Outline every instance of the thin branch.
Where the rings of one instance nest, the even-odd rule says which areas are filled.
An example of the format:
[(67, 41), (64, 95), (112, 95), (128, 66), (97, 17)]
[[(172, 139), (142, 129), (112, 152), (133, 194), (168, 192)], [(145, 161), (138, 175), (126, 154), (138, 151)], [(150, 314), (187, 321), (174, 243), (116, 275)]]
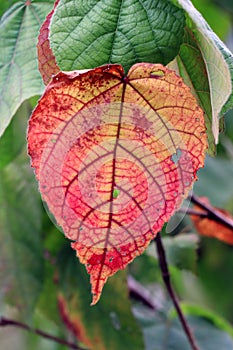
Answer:
[(220, 212), (218, 209), (216, 209), (210, 205), (202, 202), (198, 197), (193, 194), (190, 196), (190, 200), (195, 204), (206, 211), (208, 214), (208, 218), (214, 220), (233, 230), (233, 220)]
[(209, 214), (206, 212), (202, 211), (189, 208), (185, 208), (183, 207), (181, 208), (176, 212), (179, 213), (190, 215), (195, 215), (200, 217), (207, 218), (209, 217)]
[(185, 333), (189, 341), (190, 345), (193, 350), (199, 350), (195, 340), (186, 320), (180, 307), (178, 300), (172, 287), (170, 279), (170, 275), (166, 258), (165, 252), (161, 238), (160, 233), (158, 233), (155, 239), (156, 246), (161, 270), (163, 279), (167, 290), (170, 296), (179, 318)]
[(0, 317), (0, 327), (11, 326), (23, 329), (24, 330), (28, 331), (43, 337), (47, 339), (58, 343), (62, 345), (66, 346), (71, 349), (80, 350), (88, 350), (85, 348), (83, 348), (79, 346), (74, 343), (69, 342), (65, 340), (49, 334), (39, 329), (35, 329), (21, 322), (10, 319), (4, 317)]
[(142, 303), (150, 308), (150, 309), (155, 310), (157, 309), (157, 305), (156, 304), (151, 296), (150, 292), (138, 282), (131, 276), (130, 277), (129, 275), (127, 280), (129, 292), (131, 297), (142, 302)]

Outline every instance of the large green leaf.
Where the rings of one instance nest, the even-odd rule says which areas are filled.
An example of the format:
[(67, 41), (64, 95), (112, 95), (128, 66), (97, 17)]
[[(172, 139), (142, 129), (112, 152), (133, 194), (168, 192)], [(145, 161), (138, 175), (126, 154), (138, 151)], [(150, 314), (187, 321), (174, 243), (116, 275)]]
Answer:
[(22, 1), (15, 4), (2, 16), (0, 23), (0, 136), (2, 135), (16, 111), (24, 100), (35, 95), (41, 94), (43, 89), (43, 84), (37, 66), (37, 53), (36, 44), (40, 26), (46, 15), (50, 11), (52, 6), (51, 1), (43, 1), (32, 0), (30, 4)]
[[(135, 310), (135, 313), (142, 326), (145, 338), (146, 346), (145, 350), (191, 350), (191, 347), (178, 319), (174, 317), (172, 312), (172, 317), (162, 313), (155, 313), (154, 315), (145, 310), (146, 309), (138, 306)], [(194, 308), (188, 310), (188, 316), (186, 315), (187, 320), (190, 327), (191, 328), (197, 343), (200, 350), (214, 350), (212, 349), (224, 350), (233, 348), (233, 339), (229, 334), (228, 330), (230, 326), (228, 326), (227, 332), (222, 326), (224, 321), (220, 320), (218, 323), (216, 314), (214, 322), (211, 313), (201, 312), (192, 314), (191, 312)]]
[[(233, 103), (231, 75), (233, 76), (233, 57), (231, 53), (211, 29), (201, 15), (192, 4), (190, 0), (173, 0), (173, 2), (177, 3), (186, 11), (187, 19), (187, 26), (193, 34), (193, 38), (194, 38), (200, 51), (205, 64), (208, 79), (211, 105), (211, 115), (207, 116), (212, 120), (212, 132), (216, 143), (218, 142), (219, 128), (219, 119), (226, 110), (232, 107)], [(231, 99), (226, 105), (226, 103), (229, 98)], [(206, 94), (206, 89), (204, 89), (204, 94)]]
[(196, 316), (204, 318), (209, 321), (213, 325), (229, 334), (233, 339), (233, 328), (229, 322), (228, 322), (217, 314), (199, 305), (184, 303), (183, 301), (181, 305), (182, 309), (182, 310), (185, 315), (189, 315)]
[(197, 43), (194, 35), (190, 29), (186, 28), (184, 39), (184, 41), (180, 48), (179, 54), (176, 58), (176, 67), (172, 61), (171, 67), (176, 69), (182, 77), (187, 85), (191, 88), (193, 94), (197, 99), (204, 112), (206, 128), (207, 128), (208, 143), (209, 147), (207, 152), (212, 155), (215, 153), (216, 148), (212, 131), (212, 115), (211, 100), (209, 83), (208, 78), (208, 74), (205, 62), (203, 58), (202, 52), (199, 47)]
[(97, 305), (91, 307), (90, 289), (88, 278), (84, 267), (80, 265), (76, 258), (74, 253), (67, 243), (60, 255), (57, 263), (59, 271), (59, 283), (62, 289), (63, 295), (66, 301), (66, 309), (69, 321), (73, 324), (73, 329), (76, 329), (76, 333), (85, 343), (90, 349), (101, 350), (109, 349), (113, 350), (126, 349), (142, 350), (144, 348), (142, 334), (131, 312), (131, 305), (128, 296), (126, 277), (126, 271), (121, 271), (110, 279), (104, 290), (104, 296)]
[(99, 1), (61, 0), (56, 9), (52, 19), (50, 36), (51, 46), (56, 57), (57, 62), (61, 69), (67, 70), (91, 68), (108, 63), (120, 63), (127, 71), (135, 62), (150, 62), (154, 63), (158, 62), (166, 64), (176, 56), (183, 38), (183, 32), (185, 23), (185, 19), (183, 11), (173, 5), (167, 0), (126, 0), (122, 1), (116, 0)]
[(18, 308), (22, 317), (30, 317), (32, 311), (42, 287), (43, 279), (43, 251), (40, 237), (41, 223), (41, 218), (40, 213), (41, 209), (36, 186), (33, 180), (33, 175), (24, 154), (4, 168), (0, 170), (0, 282), (0, 297), (11, 304)]

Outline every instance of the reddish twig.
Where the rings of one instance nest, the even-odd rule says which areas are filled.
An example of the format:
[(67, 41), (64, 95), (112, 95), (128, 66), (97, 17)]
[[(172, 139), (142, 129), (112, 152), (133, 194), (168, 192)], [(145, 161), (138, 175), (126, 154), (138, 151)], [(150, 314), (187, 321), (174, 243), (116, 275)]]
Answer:
[(189, 341), (190, 345), (193, 350), (199, 350), (195, 340), (186, 320), (181, 309), (177, 298), (171, 284), (169, 270), (165, 252), (161, 238), (160, 233), (158, 233), (155, 239), (156, 246), (158, 255), (159, 263), (163, 279), (167, 290), (170, 296), (179, 318), (185, 333)]
[(196, 205), (205, 210), (208, 215), (207, 217), (210, 219), (214, 220), (233, 230), (233, 220), (220, 212), (219, 210), (214, 208), (210, 205), (202, 202), (198, 197), (193, 194), (194, 195), (190, 196), (190, 200)]
[(65, 340), (49, 334), (41, 330), (37, 329), (35, 329), (21, 322), (10, 319), (4, 317), (0, 317), (0, 327), (11, 326), (17, 327), (22, 329), (33, 333), (43, 337), (47, 339), (58, 343), (62, 345), (66, 346), (71, 349), (80, 350), (88, 350), (85, 348), (83, 348), (75, 344)]

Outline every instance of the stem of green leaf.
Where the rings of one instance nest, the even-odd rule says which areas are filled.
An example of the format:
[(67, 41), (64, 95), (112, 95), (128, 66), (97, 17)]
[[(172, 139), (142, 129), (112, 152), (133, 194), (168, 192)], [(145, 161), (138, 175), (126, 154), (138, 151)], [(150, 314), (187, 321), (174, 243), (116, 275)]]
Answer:
[(181, 309), (176, 295), (171, 284), (170, 278), (170, 274), (167, 261), (164, 247), (162, 241), (160, 233), (158, 233), (155, 239), (155, 243), (156, 245), (159, 262), (163, 280), (165, 284), (167, 290), (170, 296), (179, 318), (185, 333), (191, 346), (192, 350), (200, 350), (197, 345), (193, 335)]

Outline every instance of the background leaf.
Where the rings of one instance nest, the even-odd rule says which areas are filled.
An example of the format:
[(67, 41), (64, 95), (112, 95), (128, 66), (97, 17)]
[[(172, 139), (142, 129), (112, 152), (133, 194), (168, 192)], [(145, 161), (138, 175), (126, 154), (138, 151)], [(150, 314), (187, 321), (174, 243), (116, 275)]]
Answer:
[(25, 101), (21, 106), (17, 112), (15, 116), (6, 130), (3, 137), (0, 140), (0, 148), (1, 152), (0, 163), (0, 169), (4, 168), (8, 164), (16, 158), (22, 150), (25, 145), (26, 134), (26, 130), (25, 130), (27, 122), (31, 112), (31, 107), (29, 102)]
[(36, 187), (31, 171), (24, 156), (19, 157), (13, 162), (9, 164), (3, 169), (0, 170), (0, 278), (1, 282), (0, 291), (0, 297), (20, 310), (20, 317), (30, 319), (34, 307), (41, 290), (43, 282), (43, 250), (40, 236), (41, 222), (41, 210)]
[(32, 1), (30, 5), (27, 5), (26, 2), (19, 2), (11, 7), (2, 17), (0, 23), (0, 136), (2, 135), (16, 111), (24, 100), (35, 95), (41, 94), (43, 90), (43, 84), (37, 66), (37, 57), (36, 44), (40, 26), (46, 15), (52, 7), (51, 1)]
[(214, 156), (216, 149), (214, 138), (212, 131), (212, 112), (210, 90), (209, 84), (208, 75), (205, 62), (203, 58), (202, 53), (191, 30), (186, 28), (184, 39), (180, 49), (179, 53), (176, 58), (176, 66), (174, 62), (170, 63), (171, 68), (177, 69), (179, 75), (183, 78), (186, 84), (190, 87), (193, 94), (196, 97), (199, 104), (205, 113), (205, 124), (207, 129), (208, 143), (208, 153)]
[(61, 288), (62, 295), (60, 298), (60, 307), (63, 317), (70, 326), (77, 338), (86, 344), (87, 348), (98, 350), (108, 350), (131, 349), (140, 350), (144, 348), (142, 335), (138, 326), (131, 312), (131, 306), (128, 295), (126, 276), (126, 271), (118, 272), (109, 282), (105, 289), (103, 299), (94, 307), (90, 307), (90, 294), (86, 292), (89, 288), (89, 281), (83, 266), (80, 265), (76, 258), (74, 253), (68, 244), (65, 245), (58, 258), (58, 264), (59, 284)]
[[(219, 6), (216, 4), (220, 1), (218, 0), (192, 0), (192, 2), (195, 7), (202, 15), (208, 23), (214, 32), (224, 41), (227, 37), (231, 29), (231, 15), (229, 10), (224, 9), (224, 6)], [(220, 0), (222, 5), (229, 0)]]
[(197, 234), (180, 234), (173, 237), (163, 237), (163, 241), (166, 251), (168, 263), (177, 267), (180, 269), (196, 270), (197, 257), (198, 239)]
[(2, 0), (0, 3), (0, 15), (1, 17), (3, 13), (8, 9), (10, 9), (8, 8), (19, 0)]
[(101, 65), (109, 63), (118, 63), (122, 65), (126, 71), (134, 64), (140, 62), (162, 63), (166, 64), (175, 57), (178, 52), (183, 36), (185, 18), (182, 10), (172, 5), (170, 1), (164, 0), (158, 0), (154, 1), (150, 0), (143, 1), (125, 0), (127, 1), (110, 0), (102, 2), (98, 1), (85, 2), (78, 0), (61, 0), (52, 19), (50, 36), (51, 46), (59, 66), (63, 70), (72, 70), (92, 68)]
[(187, 25), (191, 30), (195, 38), (203, 57), (208, 75), (211, 102), (212, 114), (208, 116), (212, 123), (212, 130), (215, 141), (218, 144), (219, 124), (219, 119), (222, 115), (221, 114), (224, 106), (224, 113), (230, 105), (225, 103), (232, 94), (232, 84), (231, 79), (233, 60), (233, 56), (224, 44), (211, 29), (204, 19), (192, 4), (190, 0), (174, 0), (174, 2), (179, 4), (186, 12), (187, 18)]
[[(233, 194), (232, 182), (233, 174), (233, 161), (228, 159), (220, 158), (213, 158), (207, 157), (205, 163), (205, 167), (199, 171), (199, 181), (195, 183), (194, 188), (194, 192), (199, 196), (204, 196), (208, 197), (213, 205), (220, 207), (224, 207), (228, 201), (232, 200)], [(221, 184), (221, 186), (218, 185)]]
[[(172, 316), (164, 312), (156, 313), (151, 312), (142, 307), (134, 307), (135, 314), (143, 328), (146, 345), (145, 350), (191, 350), (190, 344), (189, 344), (178, 319), (174, 317), (176, 313), (172, 313)], [(185, 315), (195, 337), (197, 343), (200, 350), (213, 350), (213, 343), (215, 348), (219, 350), (231, 349), (233, 345), (233, 338), (228, 334), (229, 325), (226, 332), (217, 326), (222, 325), (221, 320), (217, 322), (217, 317), (215, 314), (215, 321), (213, 324), (210, 313), (205, 312), (201, 313), (199, 307), (199, 315), (192, 315), (192, 310), (195, 310), (195, 307), (189, 309), (188, 317), (187, 315)]]

